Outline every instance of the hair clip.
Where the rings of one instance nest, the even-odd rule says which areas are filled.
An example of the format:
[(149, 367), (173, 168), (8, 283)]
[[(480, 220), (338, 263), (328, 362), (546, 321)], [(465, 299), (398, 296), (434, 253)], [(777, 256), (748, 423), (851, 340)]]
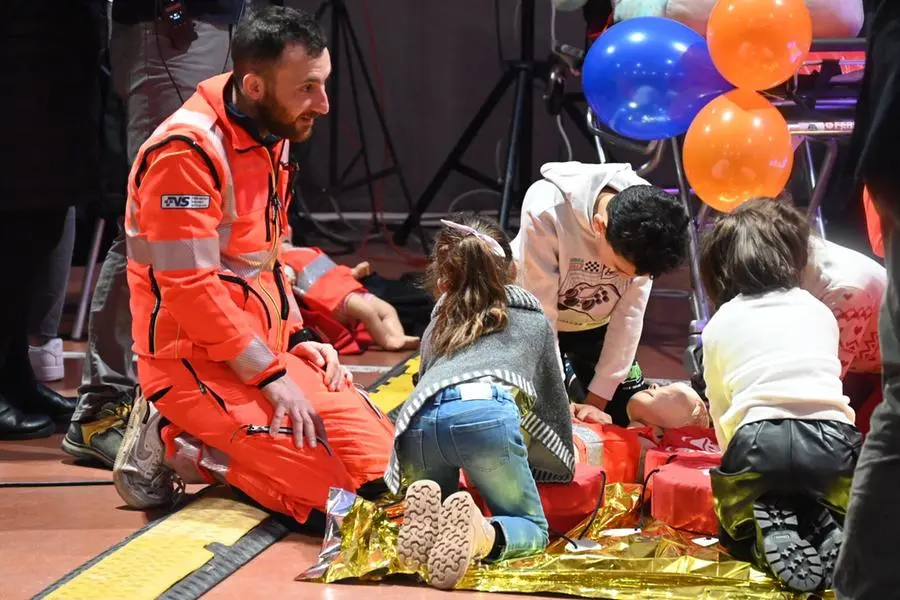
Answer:
[(488, 245), (492, 253), (502, 258), (506, 258), (506, 254), (500, 243), (492, 237), (480, 232), (469, 226), (460, 224), (449, 220), (441, 219), (441, 223), (449, 228), (457, 230), (469, 235), (473, 235), (480, 241)]

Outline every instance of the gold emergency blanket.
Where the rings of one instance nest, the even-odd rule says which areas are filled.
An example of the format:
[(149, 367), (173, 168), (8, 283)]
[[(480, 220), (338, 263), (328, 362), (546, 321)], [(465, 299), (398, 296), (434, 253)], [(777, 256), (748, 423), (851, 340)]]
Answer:
[[(637, 529), (641, 486), (633, 484), (609, 484), (606, 489), (606, 500), (592, 521), (588, 519), (566, 535), (572, 542), (559, 538), (541, 554), (527, 558), (473, 566), (456, 588), (494, 592), (539, 593), (565, 594), (589, 598), (621, 599), (626, 598), (682, 600), (789, 600), (820, 597), (783, 591), (774, 581), (747, 563), (731, 559), (713, 539), (674, 530), (658, 522)], [(327, 528), (318, 563), (299, 576), (298, 580), (328, 583), (349, 579), (376, 581), (390, 575), (407, 574), (426, 578), (424, 570), (415, 574), (397, 564), (396, 545), (403, 504), (379, 506), (344, 490), (332, 489), (328, 503)]]

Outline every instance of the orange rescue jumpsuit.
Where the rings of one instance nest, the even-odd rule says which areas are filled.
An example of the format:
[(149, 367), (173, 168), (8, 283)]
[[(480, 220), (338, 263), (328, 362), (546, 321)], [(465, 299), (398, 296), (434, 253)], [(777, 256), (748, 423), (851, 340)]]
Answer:
[[(321, 369), (289, 353), (291, 335), (303, 328), (299, 310), (284, 276), (280, 258), (289, 188), (288, 142), (265, 146), (228, 116), (224, 99), (232, 93), (230, 72), (202, 82), (193, 96), (156, 130), (140, 150), (129, 177), (126, 228), (128, 248), (128, 275), (139, 380), (144, 393), (171, 424), (164, 433), (170, 460), (178, 450), (174, 440), (180, 430), (215, 450), (219, 458), (208, 480), (223, 479), (265, 506), (304, 522), (312, 508), (324, 510), (330, 486), (353, 490), (381, 477), (393, 446), (393, 428), (389, 420), (354, 387), (328, 392)], [(292, 378), (324, 421), (328, 440), (315, 448), (296, 449), (290, 436), (254, 433), (253, 426), (269, 426), (274, 408), (259, 389), (283, 375)]]

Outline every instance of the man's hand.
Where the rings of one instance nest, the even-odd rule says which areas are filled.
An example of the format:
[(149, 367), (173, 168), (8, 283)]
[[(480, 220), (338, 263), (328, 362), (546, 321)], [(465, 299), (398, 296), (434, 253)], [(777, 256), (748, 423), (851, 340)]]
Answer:
[(292, 422), (294, 445), (302, 450), (305, 441), (310, 448), (315, 448), (317, 444), (317, 436), (325, 442), (327, 439), (324, 424), (319, 416), (309, 403), (301, 390), (289, 376), (285, 375), (262, 388), (263, 395), (273, 404), (274, 412), (270, 427), (270, 435), (276, 436), (283, 424), (285, 417), (289, 416)]
[(594, 406), (583, 404), (573, 403), (569, 405), (572, 418), (585, 423), (589, 423), (612, 424), (611, 416)]
[(324, 379), (330, 391), (338, 391), (344, 384), (352, 385), (353, 378), (349, 370), (340, 365), (338, 354), (332, 345), (309, 341), (298, 344), (291, 349), (291, 353), (300, 358), (310, 362), (325, 370)]
[(419, 338), (406, 335), (395, 309), (388, 303), (370, 294), (365, 295), (353, 292), (347, 299), (345, 306), (345, 312), (348, 318), (361, 321), (366, 327), (375, 342), (384, 349), (390, 351), (409, 350), (416, 349), (419, 345)]
[(585, 404), (593, 406), (601, 410), (601, 411), (605, 411), (607, 404), (608, 406), (609, 401), (603, 398), (592, 392), (587, 392), (585, 399)]

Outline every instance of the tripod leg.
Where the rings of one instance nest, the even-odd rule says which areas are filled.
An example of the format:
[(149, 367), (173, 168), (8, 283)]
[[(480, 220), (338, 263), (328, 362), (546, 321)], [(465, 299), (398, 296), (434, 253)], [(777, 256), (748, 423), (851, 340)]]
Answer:
[[(509, 135), (507, 161), (505, 171), (499, 222), (500, 227), (505, 231), (509, 231), (509, 216), (512, 206), (513, 195), (523, 192), (527, 187), (527, 179), (530, 173), (530, 136), (525, 134), (530, 133), (531, 115), (526, 104), (533, 92), (532, 85), (533, 74), (530, 68), (522, 66), (518, 69), (516, 77), (515, 104)], [(522, 190), (517, 190), (515, 185), (516, 181), (515, 176), (518, 167), (521, 186), (524, 171), (526, 182)], [(528, 125), (529, 132), (525, 132)]]
[(404, 245), (411, 229), (419, 225), (421, 217), (452, 170), (458, 167), (460, 159), (472, 142), (508, 88), (512, 84), (516, 71), (509, 69), (498, 82), (469, 124), (446, 159), (417, 202), (414, 209), (393, 237), (396, 244)]
[[(403, 196), (406, 201), (409, 210), (413, 211), (413, 203), (406, 180), (400, 165), (393, 141), (388, 128), (387, 123), (368, 69), (366, 65), (359, 41), (347, 15), (345, 15), (346, 22), (345, 29), (355, 51), (359, 66), (381, 128), (382, 133), (390, 155), (393, 167), (396, 172)], [(428, 250), (424, 231), (420, 224), (417, 224), (417, 231), (423, 250)]]
[(351, 37), (355, 37), (344, 13), (333, 10), (333, 17), (338, 22), (345, 29), (343, 39), (347, 56), (348, 73), (357, 127), (361, 148), (360, 154), (363, 162), (366, 183), (371, 201), (373, 221), (377, 231), (379, 227), (378, 209), (371, 166), (368, 153), (368, 147), (365, 134), (365, 126), (360, 106), (357, 84), (352, 63), (349, 59), (351, 50)]
[[(340, 181), (338, 165), (339, 161), (339, 141), (340, 111), (339, 102), (335, 102), (330, 108), (329, 121), (329, 166), (328, 187), (333, 190), (340, 186)], [(321, 17), (327, 7), (331, 6), (331, 27), (330, 54), (334, 65), (339, 65), (341, 58), (341, 46), (339, 21), (337, 12), (330, 3), (324, 3), (317, 13), (317, 20)], [(340, 68), (334, 70), (329, 79), (328, 95), (338, 100), (340, 87)]]

